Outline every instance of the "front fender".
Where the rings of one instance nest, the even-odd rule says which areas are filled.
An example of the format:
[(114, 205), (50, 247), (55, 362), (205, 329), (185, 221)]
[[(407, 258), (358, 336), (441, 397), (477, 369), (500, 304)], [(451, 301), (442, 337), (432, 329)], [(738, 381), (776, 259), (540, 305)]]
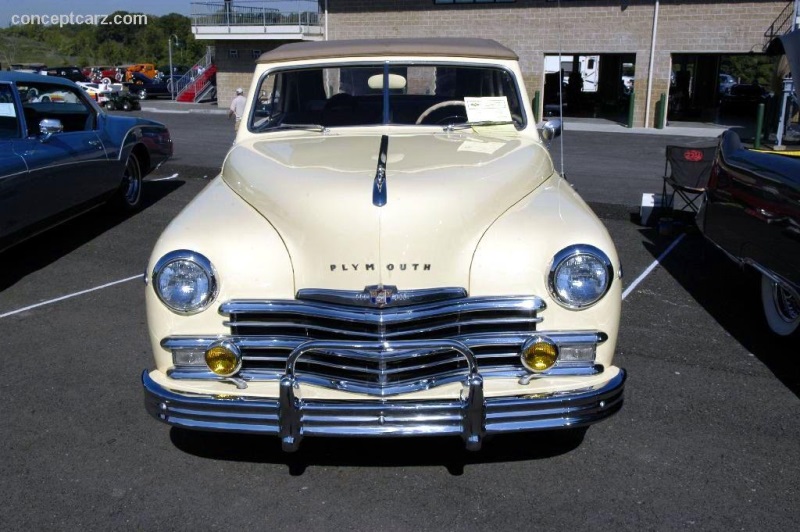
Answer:
[[(184, 209), (169, 225), (156, 243), (147, 267), (146, 307), (151, 341), (158, 369), (165, 372), (172, 364), (170, 353), (160, 347), (160, 340), (171, 335), (207, 335), (226, 334), (230, 331), (223, 325), (223, 318), (217, 313), (220, 303), (230, 299), (294, 298), (295, 292), (292, 264), (287, 250), (279, 235), (269, 222), (232, 191), (218, 176), (187, 205)], [(156, 295), (152, 283), (153, 270), (156, 263), (166, 253), (181, 249), (191, 250), (201, 254), (210, 260), (216, 270), (219, 289), (217, 299), (204, 311), (190, 316), (178, 315), (163, 305)]]
[[(543, 322), (538, 326), (538, 330), (598, 330), (608, 334), (608, 340), (598, 348), (598, 364), (610, 365), (613, 355), (618, 331), (621, 306), (621, 292), (620, 263), (614, 244), (605, 227), (567, 182), (555, 175), (544, 184), (500, 217), (489, 229), (481, 240), (474, 255), (470, 275), (470, 295), (475, 296), (504, 294), (509, 295), (535, 294), (545, 300), (547, 308), (542, 314)], [(568, 310), (561, 306), (551, 297), (547, 287), (547, 278), (554, 255), (561, 250), (574, 244), (588, 244), (602, 250), (613, 263), (614, 273), (610, 290), (597, 304), (584, 310)]]

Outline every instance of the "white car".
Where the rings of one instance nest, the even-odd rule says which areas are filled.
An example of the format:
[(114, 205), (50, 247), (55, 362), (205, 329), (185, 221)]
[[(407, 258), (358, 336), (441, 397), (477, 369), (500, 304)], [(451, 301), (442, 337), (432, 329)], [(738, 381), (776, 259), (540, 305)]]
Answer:
[(495, 42), (481, 39), (404, 39), (312, 42), (283, 45), (258, 60), (244, 119), (220, 173), (173, 221), (158, 240), (147, 267), (146, 305), (155, 366), (142, 374), (146, 408), (158, 421), (189, 429), (270, 434), (280, 437), (285, 451), (295, 450), (305, 436), (378, 437), (461, 435), (469, 449), (479, 449), (485, 435), (588, 426), (621, 409), (626, 372), (613, 364), (621, 307), (621, 265), (604, 225), (555, 169), (543, 139), (558, 134), (558, 123), (537, 129), (515, 52)]

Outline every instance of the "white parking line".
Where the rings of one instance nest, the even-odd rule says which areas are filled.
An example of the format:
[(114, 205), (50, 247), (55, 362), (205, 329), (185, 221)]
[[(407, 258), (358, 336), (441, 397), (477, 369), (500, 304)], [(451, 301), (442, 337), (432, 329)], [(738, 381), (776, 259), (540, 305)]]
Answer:
[(176, 178), (180, 175), (177, 173), (176, 173), (172, 175), (171, 176), (153, 179), (149, 180), (154, 182), (159, 181), (171, 180)]
[[(0, 314), (0, 319), (4, 318), (37, 308), (89, 293), (134, 280), (138, 279), (142, 279), (143, 275), (139, 274), (134, 276), (114, 281), (95, 287), (63, 296), (18, 309)], [(685, 237), (685, 233), (674, 240), (667, 248), (648, 268), (644, 270), (622, 294), (622, 300), (625, 300), (628, 295), (647, 277), (680, 242)], [(176, 177), (172, 175), (170, 178)]]
[(114, 281), (92, 288), (84, 290), (49, 300), (15, 310), (0, 314), (0, 319), (4, 318), (30, 310), (40, 307), (48, 305), (68, 299), (123, 283), (138, 279), (142, 279), (144, 275), (140, 274), (126, 278)]
[(625, 300), (628, 295), (650, 274), (677, 245), (685, 237), (686, 233), (683, 233), (670, 244), (665, 251), (636, 278), (630, 286), (626, 289), (622, 295), (622, 300)]

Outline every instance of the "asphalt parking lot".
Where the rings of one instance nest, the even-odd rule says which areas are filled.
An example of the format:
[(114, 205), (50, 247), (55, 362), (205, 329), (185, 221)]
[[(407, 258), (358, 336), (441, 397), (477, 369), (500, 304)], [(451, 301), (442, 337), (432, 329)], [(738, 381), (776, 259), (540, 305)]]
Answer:
[(0, 336), (3, 349), (0, 432), (5, 457), (0, 464), (0, 522), (5, 530), (214, 529), (478, 530), (523, 529), (594, 530), (795, 530), (800, 514), (800, 357), (798, 341), (772, 337), (764, 325), (754, 277), (743, 273), (687, 226), (665, 234), (635, 222), (642, 192), (660, 192), (665, 144), (713, 145), (713, 138), (574, 132), (564, 134), (565, 173), (606, 224), (624, 265), (626, 291), (616, 363), (630, 372), (623, 411), (577, 436), (550, 434), (496, 437), (478, 453), (465, 452), (459, 439), (372, 440), (306, 440), (297, 455), (282, 454), (276, 438), (185, 433), (152, 420), (143, 408), (140, 374), (151, 365), (141, 275), (154, 243), (167, 222), (213, 178), (234, 135), (223, 114), (141, 114), (167, 123), (175, 140), (175, 157), (147, 182), (144, 210), (129, 217), (92, 212), (0, 254)]

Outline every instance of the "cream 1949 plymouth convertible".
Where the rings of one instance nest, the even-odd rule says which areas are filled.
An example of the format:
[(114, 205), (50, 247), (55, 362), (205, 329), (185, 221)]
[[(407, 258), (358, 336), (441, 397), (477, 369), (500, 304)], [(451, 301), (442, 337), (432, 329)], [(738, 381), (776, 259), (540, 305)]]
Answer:
[[(613, 365), (621, 305), (621, 267), (611, 238), (591, 210), (557, 173), (535, 125), (515, 53), (493, 41), (474, 39), (393, 40), (308, 42), (285, 45), (259, 58), (242, 126), (218, 176), (170, 224), (155, 246), (147, 271), (146, 303), (155, 367), (143, 373), (146, 409), (158, 420), (182, 428), (277, 435), (286, 451), (295, 450), (305, 436), (375, 437), (460, 435), (473, 451), (491, 434), (586, 426), (616, 413), (622, 405), (625, 371)], [(557, 128), (549, 125), (540, 135), (552, 138)]]

